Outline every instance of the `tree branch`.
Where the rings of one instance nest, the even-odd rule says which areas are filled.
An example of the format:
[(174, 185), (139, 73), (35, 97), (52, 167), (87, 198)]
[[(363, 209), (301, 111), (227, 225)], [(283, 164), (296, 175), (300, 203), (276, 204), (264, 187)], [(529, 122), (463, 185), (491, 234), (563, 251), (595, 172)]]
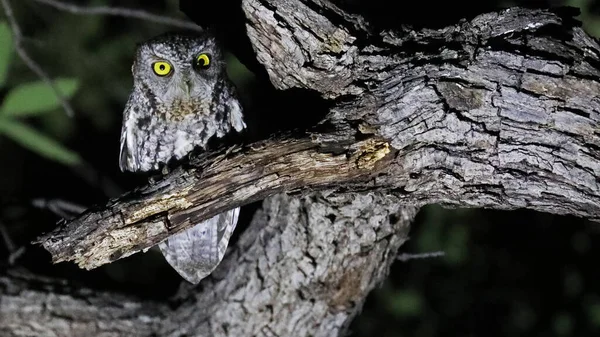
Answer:
[[(600, 219), (600, 190), (597, 177), (600, 173), (600, 143), (598, 125), (600, 104), (595, 93), (600, 92), (598, 63), (600, 51), (597, 43), (578, 28), (562, 26), (562, 19), (550, 12), (514, 10), (480, 16), (471, 22), (444, 29), (401, 37), (386, 33), (381, 37), (389, 49), (369, 45), (359, 51), (353, 38), (340, 28), (323, 26), (321, 40), (310, 35), (305, 45), (289, 31), (286, 25), (265, 21), (253, 26), (257, 18), (273, 18), (253, 7), (246, 10), (250, 18), (249, 33), (274, 82), (282, 87), (305, 86), (321, 91), (324, 96), (342, 95), (358, 97), (336, 105), (323, 123), (336, 131), (331, 133), (315, 132), (303, 138), (281, 137), (237, 149), (229, 155), (224, 151), (202, 155), (160, 181), (111, 202), (103, 209), (91, 210), (38, 240), (53, 256), (53, 262), (74, 261), (81, 267), (90, 269), (151, 247), (164, 239), (220, 212), (281, 192), (335, 187), (344, 191), (375, 190), (396, 194), (406, 203), (417, 205), (432, 203), (469, 207), (488, 207), (506, 209), (526, 207), (541, 211)], [(303, 54), (284, 51), (290, 44), (315, 55), (311, 66), (294, 68), (295, 64), (306, 64), (306, 59), (289, 59)], [(294, 24), (296, 9), (282, 6), (278, 18)], [(410, 44), (418, 51), (410, 56), (389, 51)], [(279, 29), (282, 40), (272, 40), (270, 29)], [(308, 21), (296, 23), (304, 27), (317, 27), (308, 14)], [(567, 27), (570, 38), (563, 43), (559, 39)], [(281, 45), (266, 47), (269, 41)]]
[[(404, 30), (396, 32), (372, 32), (360, 18), (348, 14), (328, 1), (242, 1), (247, 20), (247, 31), (259, 61), (264, 65), (273, 83), (280, 89), (297, 88), (316, 91), (333, 104), (321, 123), (305, 135), (281, 135), (258, 143), (198, 154), (159, 181), (126, 194), (61, 225), (38, 241), (51, 252), (54, 261), (72, 261), (89, 269), (142, 250), (219, 212), (265, 198), (262, 209), (214, 273), (197, 288), (185, 289), (171, 313), (160, 306), (150, 310), (150, 317), (163, 317), (162, 325), (148, 328), (160, 336), (201, 335), (221, 336), (232, 335), (327, 336), (340, 335), (360, 308), (368, 292), (386, 275), (418, 206), (429, 203), (468, 207), (528, 208), (555, 213), (566, 213), (600, 219), (600, 140), (599, 136), (600, 48), (597, 41), (585, 34), (567, 14), (517, 9), (488, 14), (442, 29)], [(25, 325), (21, 307), (11, 306), (15, 320), (0, 322), (0, 330), (16, 331)], [(102, 304), (89, 320), (102, 319), (111, 306)], [(47, 319), (45, 327), (53, 327), (58, 317), (41, 315), (35, 319)], [(150, 335), (146, 330), (131, 331), (132, 336)], [(297, 192), (302, 196), (290, 197), (280, 192)], [(70, 314), (79, 309), (75, 306), (65, 309)]]
[(90, 289), (66, 280), (46, 278), (13, 268), (7, 275), (0, 276), (0, 290), (2, 314), (0, 320), (0, 335), (9, 337), (18, 336), (80, 336), (84, 335), (123, 336), (148, 336), (158, 329), (169, 311), (164, 304), (140, 300), (129, 296)]
[(374, 173), (371, 167), (389, 150), (384, 143), (380, 144), (371, 139), (353, 144), (344, 148), (318, 146), (309, 140), (285, 138), (281, 137), (245, 148), (231, 149), (199, 157), (191, 162), (189, 170), (179, 169), (164, 179), (116, 200), (107, 208), (99, 212), (90, 211), (41, 239), (45, 248), (52, 252), (54, 262), (74, 260), (83, 268), (91, 269), (153, 246), (175, 233), (190, 227), (202, 220), (220, 213), (231, 207), (237, 207), (266, 197), (280, 191), (290, 191), (296, 189), (321, 188), (345, 182), (356, 182), (358, 178), (366, 179)]
[(52, 7), (53, 7), (59, 10), (68, 12), (72, 14), (81, 15), (104, 15), (138, 19), (150, 22), (186, 29), (198, 31), (202, 31), (203, 29), (192, 22), (175, 18), (168, 17), (151, 13), (141, 10), (128, 8), (101, 6), (92, 7), (73, 4), (55, 0), (32, 0)]
[(396, 257), (399, 246), (406, 240), (410, 223), (417, 212), (417, 208), (403, 208), (397, 198), (377, 193), (339, 195), (313, 193), (299, 198), (279, 195), (267, 198), (238, 242), (229, 249), (223, 261), (211, 275), (202, 281), (201, 288), (189, 285), (168, 303), (157, 303), (119, 294), (84, 288), (69, 282), (11, 275), (0, 278), (0, 305), (3, 314), (0, 320), (0, 332), (10, 336), (38, 335), (43, 336), (76, 336), (85, 334), (109, 336), (273, 336), (329, 336), (341, 334), (360, 308), (366, 296), (385, 276)]

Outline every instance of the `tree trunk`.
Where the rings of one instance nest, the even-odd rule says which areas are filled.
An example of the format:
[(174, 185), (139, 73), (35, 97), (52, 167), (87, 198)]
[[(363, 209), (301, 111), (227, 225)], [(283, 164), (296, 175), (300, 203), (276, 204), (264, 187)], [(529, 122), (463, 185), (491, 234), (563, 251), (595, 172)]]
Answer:
[[(298, 88), (317, 92), (332, 105), (320, 124), (303, 134), (280, 134), (260, 142), (202, 154), (156, 182), (85, 213), (38, 239), (56, 261), (73, 261), (84, 268), (93, 268), (148, 248), (199, 221), (228, 209), (266, 198), (261, 210), (216, 271), (197, 288), (182, 289), (181, 302), (170, 306), (126, 297), (115, 305), (109, 294), (87, 291), (84, 300), (77, 286), (60, 291), (10, 276), (3, 277), (0, 330), (24, 337), (33, 329), (64, 336), (76, 330), (107, 335), (214, 336), (341, 336), (371, 289), (384, 278), (399, 246), (406, 240), (409, 224), (419, 206), (434, 202), (452, 206), (514, 209), (523, 207), (559, 214), (571, 214), (597, 220), (600, 216), (600, 130), (598, 126), (600, 107), (600, 45), (577, 26), (569, 13), (518, 9), (485, 14), (446, 28), (374, 32), (365, 21), (325, 1), (268, 1), (246, 0), (241, 2), (248, 36), (257, 59), (277, 89)], [(281, 192), (302, 193), (291, 198)]]
[(317, 191), (302, 197), (290, 197), (282, 194), (267, 198), (236, 245), (229, 250), (220, 266), (197, 289), (187, 284), (170, 303), (155, 303), (124, 295), (86, 289), (63, 281), (50, 281), (11, 275), (0, 278), (0, 330), (3, 336), (153, 336), (237, 336), (330, 336), (342, 333), (361, 306), (368, 293), (384, 278), (395, 259), (399, 247), (407, 238), (410, 222), (418, 210), (413, 207), (403, 207), (398, 198), (379, 193), (334, 195)]

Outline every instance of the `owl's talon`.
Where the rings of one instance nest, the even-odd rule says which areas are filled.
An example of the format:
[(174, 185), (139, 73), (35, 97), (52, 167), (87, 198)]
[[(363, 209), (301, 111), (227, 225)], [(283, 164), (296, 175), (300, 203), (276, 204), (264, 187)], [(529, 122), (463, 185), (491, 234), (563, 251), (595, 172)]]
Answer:
[(162, 173), (159, 173), (153, 174), (149, 176), (148, 180), (151, 185), (155, 184), (159, 181), (163, 179), (163, 175), (164, 173), (160, 172)]

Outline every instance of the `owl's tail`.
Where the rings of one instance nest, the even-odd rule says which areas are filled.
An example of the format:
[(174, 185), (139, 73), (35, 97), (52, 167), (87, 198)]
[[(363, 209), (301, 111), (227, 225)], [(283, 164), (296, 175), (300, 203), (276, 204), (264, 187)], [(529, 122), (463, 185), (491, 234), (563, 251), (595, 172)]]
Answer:
[(236, 208), (229, 211), (222, 213), (202, 222), (187, 230), (172, 236), (158, 245), (167, 262), (185, 279), (192, 284), (198, 284), (201, 280), (209, 275), (218, 265), (221, 261), (227, 248), (231, 236), (236, 226), (238, 220), (240, 208)]

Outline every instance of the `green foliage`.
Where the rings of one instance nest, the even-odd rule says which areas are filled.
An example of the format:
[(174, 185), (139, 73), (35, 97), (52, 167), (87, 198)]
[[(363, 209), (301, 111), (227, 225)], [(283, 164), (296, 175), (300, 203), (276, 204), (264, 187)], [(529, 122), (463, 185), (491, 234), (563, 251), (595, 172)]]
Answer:
[[(18, 117), (35, 116), (49, 113), (60, 107), (60, 102), (50, 86), (41, 81), (37, 81), (24, 84), (16, 87), (9, 92), (0, 108), (0, 133), (27, 148), (49, 159), (68, 165), (73, 165), (78, 164), (81, 160), (78, 155), (55, 140), (32, 128), (17, 119)], [(73, 95), (77, 89), (78, 85), (78, 81), (74, 79), (58, 79), (55, 83), (67, 98)]]
[(242, 87), (248, 84), (252, 79), (254, 75), (240, 62), (238, 58), (234, 55), (230, 53), (226, 53), (225, 56), (227, 68), (227, 72), (229, 77), (237, 86)]
[(451, 265), (460, 264), (464, 262), (468, 257), (469, 226), (458, 223), (465, 217), (469, 217), (471, 210), (453, 210), (445, 209), (438, 205), (428, 205), (426, 209), (423, 222), (426, 223), (427, 230), (420, 233), (416, 239), (419, 247), (417, 252), (428, 252), (442, 250), (447, 254), (440, 260)]
[(4, 22), (0, 22), (0, 88), (4, 85), (8, 71), (10, 63), (10, 59), (12, 54), (12, 37), (8, 25)]
[(572, 316), (568, 314), (563, 312), (556, 315), (556, 316), (553, 323), (555, 333), (560, 336), (570, 335), (572, 334), (573, 326), (573, 321)]
[(40, 115), (36, 117), (36, 127), (39, 126), (39, 130), (57, 140), (61, 142), (68, 141), (78, 130), (73, 118), (71, 118), (61, 109), (56, 109), (50, 112)]
[(468, 259), (469, 250), (468, 246), (469, 238), (469, 227), (463, 224), (457, 224), (452, 226), (448, 232), (444, 250), (446, 254), (445, 261), (452, 264), (460, 264), (464, 262)]
[(594, 10), (594, 2), (589, 0), (566, 0), (564, 4), (565, 5), (578, 8), (580, 9), (581, 13), (576, 19), (580, 20), (583, 25), (583, 29), (589, 34), (596, 37), (600, 37), (600, 15), (599, 17), (596, 10)]
[[(18, 120), (19, 117), (41, 116), (51, 113), (61, 106), (61, 102), (51, 87), (41, 80), (22, 84), (10, 89), (0, 104), (0, 135), (7, 137), (26, 148), (52, 160), (68, 165), (74, 165), (80, 163), (81, 159), (78, 154), (66, 148), (62, 144), (41, 132), (30, 127), (22, 121)], [(4, 86), (13, 51), (10, 29), (6, 23), (0, 21), (0, 87)], [(67, 100), (76, 92), (79, 86), (79, 80), (70, 78), (60, 78), (55, 80), (55, 84)]]
[[(31, 82), (20, 85), (10, 91), (5, 98), (3, 104), (0, 108), (0, 115), (4, 116), (21, 117), (42, 114), (49, 112), (60, 107), (61, 103), (51, 87), (41, 80), (37, 81)], [(60, 78), (55, 80), (55, 84), (63, 95), (68, 99), (75, 93), (78, 87), (78, 80), (69, 78)]]
[(600, 327), (600, 303), (591, 303), (587, 308), (587, 314), (592, 325), (592, 326), (596, 327)]
[(4, 117), (0, 117), (0, 133), (27, 148), (49, 159), (51, 159), (67, 165), (74, 165), (80, 163), (81, 159), (78, 154), (64, 147), (59, 143), (43, 134), (28, 126), (20, 121)]
[(422, 294), (417, 291), (413, 289), (398, 289), (393, 291), (387, 302), (388, 306), (388, 310), (397, 317), (416, 317), (422, 314), (424, 310), (424, 306)]

